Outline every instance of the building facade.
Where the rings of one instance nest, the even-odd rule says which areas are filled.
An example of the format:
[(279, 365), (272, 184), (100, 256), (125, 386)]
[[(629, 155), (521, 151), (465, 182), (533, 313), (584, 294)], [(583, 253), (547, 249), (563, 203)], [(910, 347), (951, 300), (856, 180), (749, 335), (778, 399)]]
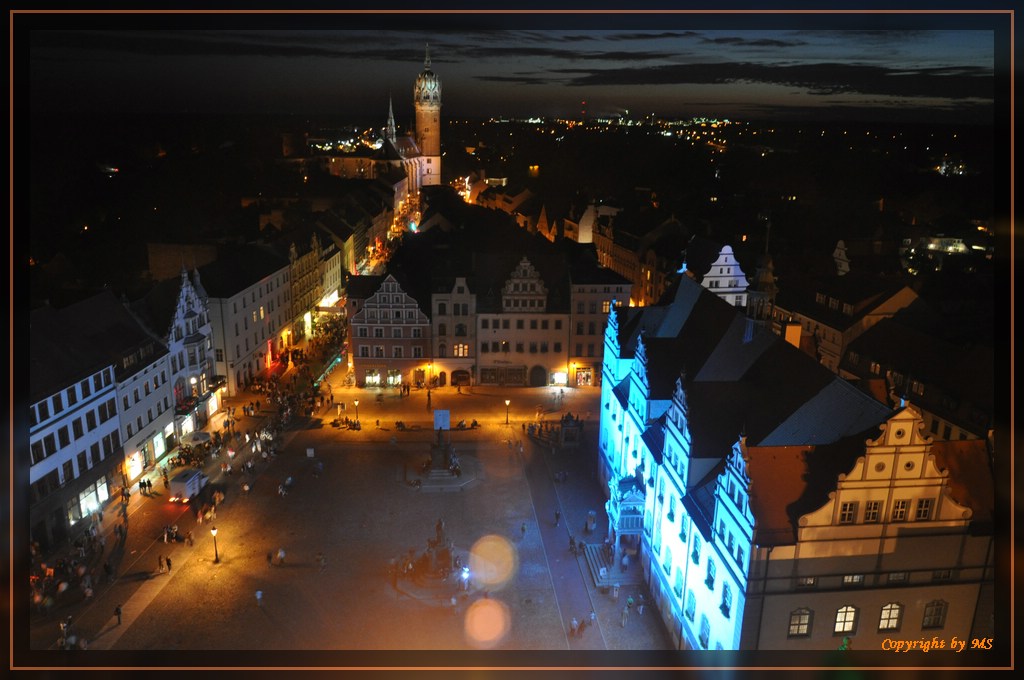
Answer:
[(581, 267), (573, 270), (571, 276), (571, 312), (569, 322), (568, 361), (569, 368), (568, 383), (575, 387), (598, 386), (600, 382), (604, 345), (605, 324), (612, 307), (620, 307), (628, 303), (632, 284), (622, 277), (607, 269)]
[(479, 383), (485, 384), (543, 387), (552, 384), (566, 385), (568, 373), (569, 314), (548, 311), (548, 286), (534, 265), (524, 256), (509, 274), (500, 291), (499, 308), (477, 314), (477, 335), (479, 346)]
[(208, 309), (213, 342), (215, 382), (223, 381), (227, 396), (233, 396), (249, 382), (269, 369), (281, 359), (281, 354), (294, 343), (289, 322), (292, 318), (290, 275), (291, 267), (287, 260), (264, 248), (257, 246), (246, 246), (226, 257), (200, 268), (202, 279), (196, 289)]
[(456, 276), (452, 282), (447, 281), (431, 295), (432, 355), (432, 364), (427, 377), (431, 385), (443, 386), (449, 383), (456, 386), (471, 385), (477, 360), (477, 319), (476, 296), (470, 289), (465, 276)]
[(655, 605), (680, 649), (834, 649), (842, 645), (878, 649), (885, 636), (912, 639), (933, 635), (983, 636), (991, 627), (992, 595), (991, 476), (962, 472), (988, 468), (984, 442), (951, 442), (941, 447), (925, 435), (920, 413), (909, 405), (893, 413), (767, 331), (751, 335), (743, 314), (684, 276), (667, 305), (612, 311), (606, 331), (599, 439), (599, 470), (608, 487), (609, 542), (614, 551), (610, 566), (617, 567), (623, 556), (636, 556)]
[(408, 295), (393, 276), (386, 275), (376, 290), (348, 317), (352, 367), (358, 387), (396, 387), (405, 383), (422, 382), (428, 369), (430, 349), (430, 321), (415, 299)]

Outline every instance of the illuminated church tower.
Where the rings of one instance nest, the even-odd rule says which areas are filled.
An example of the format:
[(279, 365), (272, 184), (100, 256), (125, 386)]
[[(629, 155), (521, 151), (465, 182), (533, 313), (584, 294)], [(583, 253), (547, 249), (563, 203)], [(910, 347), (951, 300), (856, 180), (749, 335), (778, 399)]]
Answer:
[(414, 89), (414, 98), (416, 122), (416, 140), (421, 153), (425, 160), (425, 165), (421, 174), (421, 185), (440, 185), (441, 162), (440, 133), (441, 86), (440, 81), (430, 68), (429, 47), (427, 47), (424, 69), (418, 77)]

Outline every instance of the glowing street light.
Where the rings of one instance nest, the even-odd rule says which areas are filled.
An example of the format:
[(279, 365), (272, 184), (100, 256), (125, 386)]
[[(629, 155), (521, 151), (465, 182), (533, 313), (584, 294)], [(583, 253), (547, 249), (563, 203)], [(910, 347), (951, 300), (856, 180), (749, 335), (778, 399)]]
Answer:
[(213, 537), (214, 542), (215, 554), (215, 558), (214, 563), (217, 564), (220, 562), (219, 557), (219, 553), (218, 551), (216, 538), (217, 534), (217, 530), (216, 526), (211, 528), (211, 533)]
[(509, 413), (510, 399), (506, 399), (505, 401), (506, 409), (506, 425), (509, 425)]
[(354, 403), (355, 410), (356, 414), (356, 422), (359, 422), (358, 408), (359, 404), (359, 400), (355, 399), (353, 403)]

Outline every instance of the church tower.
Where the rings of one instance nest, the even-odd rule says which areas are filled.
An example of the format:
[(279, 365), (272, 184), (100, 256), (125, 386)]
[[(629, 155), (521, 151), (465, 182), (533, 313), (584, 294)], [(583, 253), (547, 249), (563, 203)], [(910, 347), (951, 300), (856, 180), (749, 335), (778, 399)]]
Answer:
[(414, 99), (416, 123), (416, 141), (425, 162), (421, 174), (421, 185), (439, 185), (441, 180), (440, 121), (441, 97), (441, 83), (430, 67), (429, 47), (427, 47), (424, 69), (418, 77), (414, 89)]

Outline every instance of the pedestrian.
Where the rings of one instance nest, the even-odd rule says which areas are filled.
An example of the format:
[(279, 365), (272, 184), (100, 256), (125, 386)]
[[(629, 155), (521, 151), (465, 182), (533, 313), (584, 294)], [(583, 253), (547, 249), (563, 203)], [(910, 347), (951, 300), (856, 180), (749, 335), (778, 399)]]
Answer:
[(263, 590), (256, 590), (255, 595), (258, 607), (263, 608)]
[(626, 601), (626, 605), (627, 609), (631, 609), (634, 603), (634, 600), (632, 596), (628, 596)]
[(590, 625), (595, 625), (597, 616), (595, 611), (591, 609), (589, 617), (590, 621)]
[(325, 555), (322, 552), (318, 552), (316, 559), (322, 573), (325, 569), (327, 563)]
[(283, 566), (286, 554), (284, 548), (279, 548), (277, 554), (278, 562), (279, 566)]
[(122, 621), (122, 604), (117, 604), (114, 609), (114, 612), (117, 618), (118, 625), (121, 625)]
[(526, 526), (525, 522), (521, 524), (521, 535), (524, 539), (527, 528), (526, 530)]
[(272, 566), (273, 562), (273, 553), (272, 551), (268, 551), (267, 555), (266, 553), (266, 558), (268, 566)]
[(166, 562), (167, 572), (170, 573), (172, 565), (172, 562), (169, 556), (165, 561)]
[(188, 546), (192, 546), (194, 545), (194, 541), (193, 532), (189, 530), (186, 535), (186, 537), (185, 541)]
[(579, 630), (579, 622), (577, 618), (573, 617), (570, 624), (571, 630), (571, 637), (577, 637)]
[(584, 630), (585, 630), (587, 623), (586, 619), (580, 621), (578, 631), (578, 637), (582, 638)]
[(162, 554), (158, 556), (158, 567), (159, 573), (165, 573), (166, 563), (164, 556)]
[(628, 606), (624, 606), (621, 617), (621, 627), (625, 627), (628, 618), (629, 610)]
[(556, 509), (555, 512), (555, 519), (554, 524), (556, 527), (559, 525), (561, 514), (560, 510)]
[(103, 568), (104, 572), (106, 581), (108, 582), (112, 581), (113, 570), (111, 565), (110, 565), (109, 561), (104, 561)]

